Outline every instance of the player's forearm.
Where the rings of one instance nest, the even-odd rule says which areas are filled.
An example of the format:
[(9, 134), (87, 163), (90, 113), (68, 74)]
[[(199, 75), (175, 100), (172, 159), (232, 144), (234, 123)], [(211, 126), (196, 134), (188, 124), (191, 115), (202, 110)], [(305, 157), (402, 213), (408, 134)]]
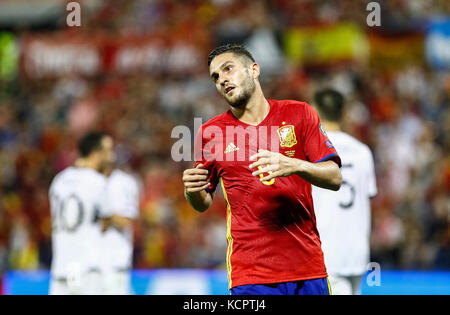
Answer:
[(317, 163), (311, 163), (306, 161), (300, 160), (296, 160), (296, 174), (312, 184), (319, 187), (336, 191), (339, 190), (342, 183), (342, 176), (338, 165), (333, 161), (328, 161)]
[(121, 231), (125, 229), (131, 228), (133, 224), (133, 220), (129, 218), (116, 215), (112, 215), (111, 217), (101, 219), (102, 223), (102, 231), (104, 232), (108, 230), (110, 228), (115, 228)]
[(204, 190), (196, 192), (186, 192), (186, 189), (185, 191), (185, 195), (186, 199), (190, 204), (196, 211), (203, 212), (205, 211), (211, 206), (212, 202), (212, 195)]
[(133, 220), (129, 218), (117, 215), (113, 215), (112, 218), (112, 224), (117, 228), (121, 230), (126, 229), (132, 227), (133, 223)]

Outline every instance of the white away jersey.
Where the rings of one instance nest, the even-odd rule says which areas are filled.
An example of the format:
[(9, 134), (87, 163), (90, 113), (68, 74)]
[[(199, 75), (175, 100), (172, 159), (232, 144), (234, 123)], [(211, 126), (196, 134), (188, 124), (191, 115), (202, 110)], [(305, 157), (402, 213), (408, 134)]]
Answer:
[(342, 160), (342, 166), (341, 170), (343, 181), (341, 188), (337, 192), (313, 186), (312, 192), (318, 228), (325, 260), (325, 264), (330, 275), (337, 275), (346, 276), (363, 274), (370, 259), (370, 228), (371, 224), (370, 197), (375, 196), (377, 192), (373, 158), (369, 147), (344, 132), (328, 132), (328, 136)]
[(106, 177), (92, 169), (87, 168), (69, 167), (61, 172), (54, 178), (50, 188), (49, 194), (51, 206), (52, 228), (52, 247), (53, 251), (52, 268), (52, 276), (64, 278), (78, 275), (99, 267), (101, 260), (99, 253), (102, 238), (100, 217), (104, 216), (103, 212), (106, 208)]
[[(131, 175), (116, 168), (112, 173), (108, 179), (107, 188), (107, 209), (110, 214), (114, 214), (131, 219), (137, 218), (139, 211), (139, 185), (136, 179)], [(120, 231), (113, 227), (108, 229), (104, 235), (104, 251), (105, 263), (104, 267), (107, 268), (119, 269), (119, 270), (131, 268), (132, 262), (133, 246), (132, 229)]]

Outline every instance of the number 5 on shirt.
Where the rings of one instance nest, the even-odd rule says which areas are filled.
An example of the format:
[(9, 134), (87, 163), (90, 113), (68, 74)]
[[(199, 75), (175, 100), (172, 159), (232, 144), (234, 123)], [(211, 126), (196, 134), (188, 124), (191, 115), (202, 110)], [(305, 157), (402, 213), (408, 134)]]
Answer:
[[(262, 183), (265, 185), (270, 185), (274, 184), (275, 180), (275, 178), (273, 178), (269, 181), (263, 181)], [(265, 177), (264, 174), (259, 174), (260, 179), (261, 178)], [(261, 170), (262, 168), (262, 166), (258, 166), (258, 169)], [(272, 172), (273, 171), (269, 171), (268, 174), (271, 174)]]

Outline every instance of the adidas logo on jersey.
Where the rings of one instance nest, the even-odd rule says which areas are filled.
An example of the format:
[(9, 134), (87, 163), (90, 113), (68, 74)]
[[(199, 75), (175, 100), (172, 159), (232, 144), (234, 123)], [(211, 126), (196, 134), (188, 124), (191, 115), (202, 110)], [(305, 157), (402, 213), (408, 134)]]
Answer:
[(238, 150), (240, 149), (233, 144), (235, 143), (230, 143), (227, 147), (225, 151), (224, 152), (225, 154), (233, 152)]

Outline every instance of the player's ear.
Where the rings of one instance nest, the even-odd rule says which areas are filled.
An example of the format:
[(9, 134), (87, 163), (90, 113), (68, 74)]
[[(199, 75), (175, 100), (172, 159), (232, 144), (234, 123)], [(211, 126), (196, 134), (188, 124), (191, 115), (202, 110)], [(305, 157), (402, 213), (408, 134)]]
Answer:
[(254, 62), (251, 66), (250, 68), (250, 72), (253, 78), (256, 79), (259, 77), (260, 73), (260, 68), (258, 64)]

